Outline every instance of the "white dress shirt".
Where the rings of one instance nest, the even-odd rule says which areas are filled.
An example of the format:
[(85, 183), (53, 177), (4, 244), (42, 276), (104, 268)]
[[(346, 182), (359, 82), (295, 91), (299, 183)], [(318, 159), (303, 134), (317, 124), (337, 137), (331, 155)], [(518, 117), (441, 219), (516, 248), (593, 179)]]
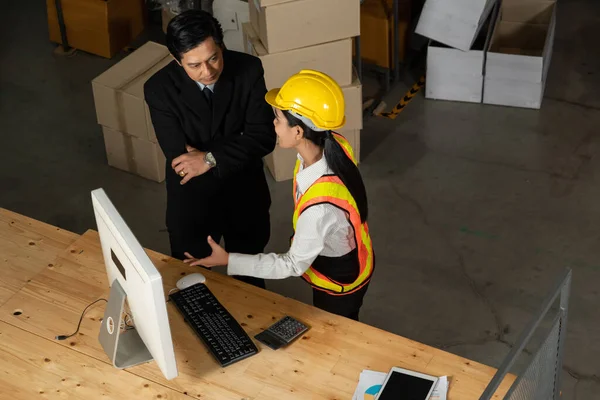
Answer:
[(214, 88), (215, 84), (205, 85), (197, 81), (195, 81), (201, 90), (202, 92), (206, 86), (207, 87), (210, 89), (210, 91), (214, 93)]
[[(330, 257), (339, 257), (345, 255), (356, 248), (356, 244), (353, 230), (344, 211), (330, 204), (317, 204), (306, 209), (298, 218), (293, 242), (288, 252), (284, 254), (266, 254), (250, 255), (233, 253), (229, 254), (228, 274), (250, 276), (269, 279), (281, 279), (293, 276), (297, 277), (302, 275), (319, 255)], [(304, 194), (313, 183), (323, 175), (332, 174), (324, 155), (320, 160), (306, 168), (302, 168), (303, 162), (301, 155), (297, 155), (302, 165), (297, 175), (297, 198)]]

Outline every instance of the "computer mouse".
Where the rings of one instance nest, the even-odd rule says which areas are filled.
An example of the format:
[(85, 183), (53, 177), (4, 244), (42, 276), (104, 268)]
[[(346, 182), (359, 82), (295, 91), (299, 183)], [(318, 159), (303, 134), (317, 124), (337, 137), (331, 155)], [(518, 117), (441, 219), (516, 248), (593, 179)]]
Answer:
[(204, 275), (200, 273), (194, 273), (187, 275), (177, 281), (176, 286), (179, 290), (182, 290), (196, 284), (201, 283), (205, 283), (206, 279)]

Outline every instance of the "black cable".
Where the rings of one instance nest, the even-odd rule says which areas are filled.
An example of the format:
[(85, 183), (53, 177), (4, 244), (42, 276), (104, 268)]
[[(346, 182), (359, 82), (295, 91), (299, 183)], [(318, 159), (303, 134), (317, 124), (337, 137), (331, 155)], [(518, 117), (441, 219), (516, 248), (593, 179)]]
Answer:
[(82, 313), (78, 323), (77, 328), (75, 332), (69, 335), (59, 335), (54, 338), (57, 340), (64, 340), (71, 337), (75, 335), (79, 332), (80, 328), (80, 326), (85, 315), (85, 314), (90, 307), (99, 302), (102, 301), (108, 302), (108, 300), (103, 298), (100, 298), (86, 306)]

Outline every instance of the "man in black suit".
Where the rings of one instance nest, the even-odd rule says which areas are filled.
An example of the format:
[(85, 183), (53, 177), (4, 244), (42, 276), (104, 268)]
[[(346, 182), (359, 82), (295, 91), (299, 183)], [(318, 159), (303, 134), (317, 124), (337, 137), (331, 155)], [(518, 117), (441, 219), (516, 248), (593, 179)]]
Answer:
[[(167, 29), (167, 46), (175, 60), (152, 76), (145, 84), (144, 91), (159, 144), (166, 157), (167, 214), (166, 221), (169, 233), (172, 256), (184, 260), (186, 251), (198, 259), (212, 254), (206, 238), (210, 235), (217, 243), (223, 236), (227, 251), (251, 254), (262, 253), (270, 238), (269, 208), (271, 200), (263, 168), (262, 158), (274, 150), (276, 139), (273, 124), (273, 112), (264, 99), (266, 89), (262, 64), (258, 58), (242, 53), (226, 50), (223, 43), (223, 33), (219, 22), (208, 13), (196, 9), (180, 14), (171, 20)], [(264, 288), (264, 280), (244, 277), (240, 279)]]

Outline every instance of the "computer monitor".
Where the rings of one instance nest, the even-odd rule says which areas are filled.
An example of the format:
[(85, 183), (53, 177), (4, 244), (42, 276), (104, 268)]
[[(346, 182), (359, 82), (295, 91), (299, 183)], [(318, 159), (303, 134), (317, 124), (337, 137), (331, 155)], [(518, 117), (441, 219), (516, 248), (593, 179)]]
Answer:
[[(91, 192), (93, 207), (96, 220), (109, 283), (111, 290), (99, 336), (101, 344), (116, 368), (124, 368), (150, 361), (154, 359), (167, 380), (178, 376), (161, 275), (109, 199), (103, 189), (98, 189)], [(133, 321), (134, 329), (122, 329), (125, 299), (127, 300)]]

